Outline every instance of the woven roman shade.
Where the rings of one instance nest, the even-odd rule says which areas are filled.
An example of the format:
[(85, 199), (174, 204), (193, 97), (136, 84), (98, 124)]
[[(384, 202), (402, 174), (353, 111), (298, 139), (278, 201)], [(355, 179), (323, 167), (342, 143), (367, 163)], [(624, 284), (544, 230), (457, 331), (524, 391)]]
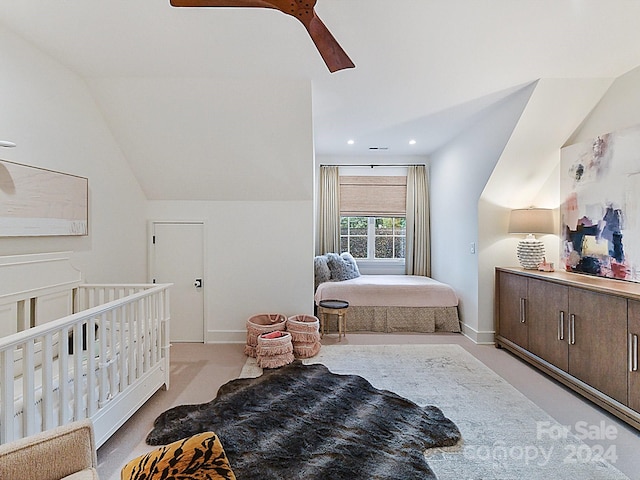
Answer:
[(340, 176), (339, 180), (340, 186), (340, 216), (406, 216), (406, 201), (407, 181), (406, 176)]

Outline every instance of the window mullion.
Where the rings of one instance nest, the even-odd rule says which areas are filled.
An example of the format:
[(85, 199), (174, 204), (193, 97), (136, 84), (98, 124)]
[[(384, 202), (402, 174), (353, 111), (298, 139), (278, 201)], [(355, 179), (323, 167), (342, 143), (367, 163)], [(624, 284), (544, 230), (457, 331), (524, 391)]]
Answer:
[(368, 259), (375, 259), (375, 239), (376, 235), (375, 228), (375, 217), (368, 217)]

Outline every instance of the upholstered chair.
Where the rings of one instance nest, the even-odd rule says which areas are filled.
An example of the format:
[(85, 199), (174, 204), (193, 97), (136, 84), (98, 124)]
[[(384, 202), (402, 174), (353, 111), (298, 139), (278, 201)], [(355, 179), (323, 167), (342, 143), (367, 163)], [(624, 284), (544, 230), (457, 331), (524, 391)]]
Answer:
[(83, 420), (59, 427), (18, 440), (0, 445), (0, 480), (99, 480), (96, 468), (97, 462), (93, 426), (90, 420)]

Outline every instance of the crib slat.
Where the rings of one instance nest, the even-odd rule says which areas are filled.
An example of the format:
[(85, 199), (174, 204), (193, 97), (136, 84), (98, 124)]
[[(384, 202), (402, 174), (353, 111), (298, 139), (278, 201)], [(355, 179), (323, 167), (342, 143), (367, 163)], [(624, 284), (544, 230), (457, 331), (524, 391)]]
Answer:
[(158, 351), (157, 347), (158, 337), (157, 332), (159, 323), (158, 318), (158, 296), (154, 295), (153, 297), (149, 299), (150, 309), (151, 337), (150, 345), (151, 351), (151, 364), (154, 365), (158, 362), (158, 357), (157, 355)]
[(136, 378), (141, 377), (144, 371), (144, 346), (145, 340), (148, 344), (148, 339), (143, 339), (142, 335), (144, 331), (143, 328), (144, 320), (144, 316), (143, 301), (139, 299), (136, 303), (137, 310), (136, 315), (136, 337), (137, 365)]
[(126, 388), (128, 376), (127, 367), (128, 360), (127, 359), (128, 352), (127, 348), (126, 327), (125, 316), (126, 318), (127, 305), (121, 307), (117, 309), (118, 317), (118, 331), (119, 335), (118, 344), (118, 352), (117, 361), (119, 366), (118, 369), (119, 374), (118, 383), (118, 391), (121, 392)]
[(151, 323), (150, 302), (150, 298), (146, 297), (142, 302), (143, 310), (143, 320), (144, 336), (145, 340), (144, 345), (144, 372), (148, 371), (152, 367), (150, 355), (152, 347)]
[(110, 365), (107, 371), (108, 374), (109, 390), (107, 394), (107, 399), (113, 399), (118, 395), (119, 389), (117, 379), (119, 370), (118, 355), (118, 347), (116, 341), (116, 333), (118, 314), (119, 309), (111, 311), (109, 322), (109, 336), (108, 343), (105, 338), (105, 350), (108, 357), (108, 361)]
[(127, 317), (128, 343), (127, 342), (129, 357), (127, 372), (128, 373), (127, 382), (127, 386), (131, 385), (135, 381), (136, 375), (135, 371), (136, 369), (136, 363), (135, 350), (136, 346), (134, 341), (135, 331), (135, 315), (136, 313), (135, 304), (130, 304), (128, 309), (130, 314)]
[[(99, 347), (98, 356), (99, 360), (98, 369), (98, 406), (101, 407), (106, 404), (109, 388), (107, 375), (109, 366), (109, 360), (107, 356), (107, 331), (108, 325), (107, 314), (105, 313), (100, 318), (98, 330), (98, 338), (95, 340)], [(89, 416), (93, 415), (94, 411), (92, 406)], [(95, 358), (92, 354), (91, 356)]]
[(14, 350), (11, 348), (0, 352), (0, 368), (2, 366), (0, 388), (1, 399), (0, 420), (0, 442), (5, 443), (14, 440), (14, 355)]
[(81, 387), (86, 383), (86, 416), (91, 417), (95, 412), (97, 408), (96, 385), (99, 385), (100, 380), (96, 378), (96, 365), (95, 344), (96, 340), (95, 336), (96, 318), (90, 318), (87, 323), (87, 346), (86, 351), (82, 354), (86, 353), (86, 380), (84, 383), (82, 380), (78, 382)]
[(35, 422), (35, 394), (34, 390), (35, 378), (34, 372), (35, 368), (34, 363), (34, 340), (27, 340), (22, 347), (22, 360), (23, 368), (22, 375), (23, 397), (23, 429), (27, 436), (36, 433)]
[(59, 342), (60, 352), (58, 374), (59, 398), (59, 424), (64, 425), (68, 423), (70, 418), (68, 405), (70, 401), (70, 394), (68, 386), (69, 372), (69, 354), (68, 341), (70, 330), (69, 328), (63, 328), (61, 332), (61, 337)]
[(80, 420), (85, 418), (83, 400), (82, 377), (83, 379), (82, 350), (82, 343), (83, 339), (82, 330), (82, 323), (75, 323), (73, 330), (74, 334), (73, 341), (74, 346), (73, 355), (73, 375), (72, 373), (74, 395), (73, 400), (73, 420)]
[(162, 354), (166, 375), (166, 381), (165, 385), (168, 390), (170, 386), (170, 377), (169, 373), (170, 369), (170, 297), (167, 291), (160, 292), (162, 299), (162, 322), (160, 326), (162, 335)]
[(53, 379), (54, 375), (53, 368), (53, 360), (55, 356), (53, 348), (53, 334), (48, 334), (43, 338), (42, 353), (42, 391), (43, 409), (42, 413), (43, 419), (43, 430), (51, 429), (56, 426), (53, 408)]

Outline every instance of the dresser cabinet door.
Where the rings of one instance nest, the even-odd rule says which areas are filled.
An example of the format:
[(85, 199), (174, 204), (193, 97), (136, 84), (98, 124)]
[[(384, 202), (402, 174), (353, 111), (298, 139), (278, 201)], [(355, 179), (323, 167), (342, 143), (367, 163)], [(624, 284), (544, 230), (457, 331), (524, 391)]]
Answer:
[(568, 371), (568, 350), (569, 346), (567, 333), (568, 329), (568, 287), (550, 282), (530, 278), (528, 284), (528, 312), (529, 351), (564, 371)]
[(569, 309), (570, 313), (568, 321), (569, 359), (568, 372), (577, 378), (621, 403), (627, 403), (627, 300), (623, 298), (569, 287)]
[(517, 275), (500, 272), (499, 277), (499, 334), (503, 337), (528, 350), (527, 294), (527, 278)]
[(639, 353), (640, 321), (640, 301), (629, 300), (628, 321), (629, 332), (628, 341), (628, 383), (629, 387), (628, 400), (628, 406), (633, 409), (640, 412), (640, 384)]

